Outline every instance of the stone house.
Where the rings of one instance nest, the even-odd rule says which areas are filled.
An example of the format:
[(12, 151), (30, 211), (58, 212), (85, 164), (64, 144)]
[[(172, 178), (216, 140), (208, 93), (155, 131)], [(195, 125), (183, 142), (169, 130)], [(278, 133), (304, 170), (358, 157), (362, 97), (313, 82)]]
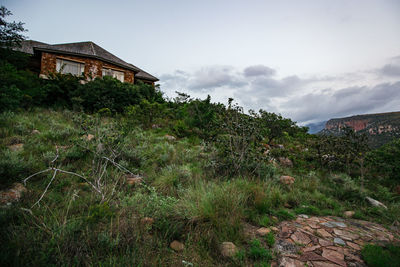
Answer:
[(66, 74), (69, 73), (77, 76), (84, 75), (91, 78), (107, 76), (111, 76), (123, 82), (136, 83), (139, 81), (153, 85), (159, 79), (141, 69), (119, 58), (92, 42), (82, 42), (59, 44), (52, 45), (32, 40), (26, 40), (21, 43), (21, 47), (14, 49), (16, 50), (31, 55), (30, 69), (35, 72), (43, 78), (47, 78), (50, 73), (58, 72)]

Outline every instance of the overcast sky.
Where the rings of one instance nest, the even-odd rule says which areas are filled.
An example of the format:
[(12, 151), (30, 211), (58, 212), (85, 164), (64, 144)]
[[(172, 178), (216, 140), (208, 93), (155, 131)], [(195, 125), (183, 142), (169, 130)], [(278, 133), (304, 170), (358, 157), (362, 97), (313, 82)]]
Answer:
[(126, 61), (142, 68), (159, 78), (162, 91), (169, 97), (175, 97), (175, 91), (185, 92), (195, 97), (205, 98), (209, 93), (214, 101), (226, 103), (228, 98), (232, 97), (247, 109), (262, 109), (279, 113), (303, 124), (356, 114), (395, 111), (400, 111), (400, 0), (294, 0), (290, 1), (226, 0), (148, 0), (144, 1), (128, 0), (103, 1), (99, 0), (2, 0), (0, 3), (13, 12), (12, 20), (25, 22), (29, 39), (50, 43), (61, 43), (91, 40)]

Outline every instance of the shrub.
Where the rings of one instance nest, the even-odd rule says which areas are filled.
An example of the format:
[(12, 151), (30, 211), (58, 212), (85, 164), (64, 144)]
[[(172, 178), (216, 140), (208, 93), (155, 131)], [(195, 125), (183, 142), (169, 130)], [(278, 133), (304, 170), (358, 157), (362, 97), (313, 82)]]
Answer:
[(16, 181), (20, 182), (21, 180), (29, 175), (32, 167), (31, 160), (25, 160), (18, 152), (14, 152), (7, 150), (0, 152), (0, 186), (5, 187)]
[(253, 239), (250, 244), (250, 247), (248, 253), (249, 257), (255, 260), (259, 260), (260, 259), (268, 261), (272, 260), (272, 256), (269, 250), (266, 249), (262, 247), (261, 242), (261, 241), (257, 239)]
[(361, 252), (363, 258), (368, 265), (372, 267), (391, 267), (400, 266), (400, 247), (392, 245), (390, 245), (383, 247), (377, 245), (373, 245), (369, 244), (369, 245), (364, 246)]

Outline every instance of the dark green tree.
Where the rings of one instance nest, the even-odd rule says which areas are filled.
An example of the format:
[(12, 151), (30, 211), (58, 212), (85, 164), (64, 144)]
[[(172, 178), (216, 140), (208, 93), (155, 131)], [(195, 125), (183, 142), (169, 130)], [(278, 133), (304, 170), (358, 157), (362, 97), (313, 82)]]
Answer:
[(20, 44), (25, 38), (26, 37), (21, 34), (27, 30), (24, 27), (24, 23), (20, 22), (8, 22), (4, 19), (8, 16), (12, 15), (11, 11), (9, 11), (6, 7), (2, 6), (0, 8), (0, 47), (3, 48), (10, 48)]

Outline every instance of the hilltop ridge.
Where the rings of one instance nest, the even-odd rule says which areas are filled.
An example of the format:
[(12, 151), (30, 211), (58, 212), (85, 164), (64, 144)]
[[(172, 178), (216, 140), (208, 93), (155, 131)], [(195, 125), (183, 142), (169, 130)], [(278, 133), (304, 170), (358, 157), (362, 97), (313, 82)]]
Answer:
[(370, 145), (373, 147), (378, 147), (387, 143), (396, 138), (400, 137), (400, 111), (396, 112), (393, 112), (370, 114), (357, 115), (348, 117), (331, 119), (325, 124), (325, 128), (319, 134), (325, 134), (340, 135), (345, 127), (350, 127), (356, 132), (365, 133), (369, 136), (370, 140)]

